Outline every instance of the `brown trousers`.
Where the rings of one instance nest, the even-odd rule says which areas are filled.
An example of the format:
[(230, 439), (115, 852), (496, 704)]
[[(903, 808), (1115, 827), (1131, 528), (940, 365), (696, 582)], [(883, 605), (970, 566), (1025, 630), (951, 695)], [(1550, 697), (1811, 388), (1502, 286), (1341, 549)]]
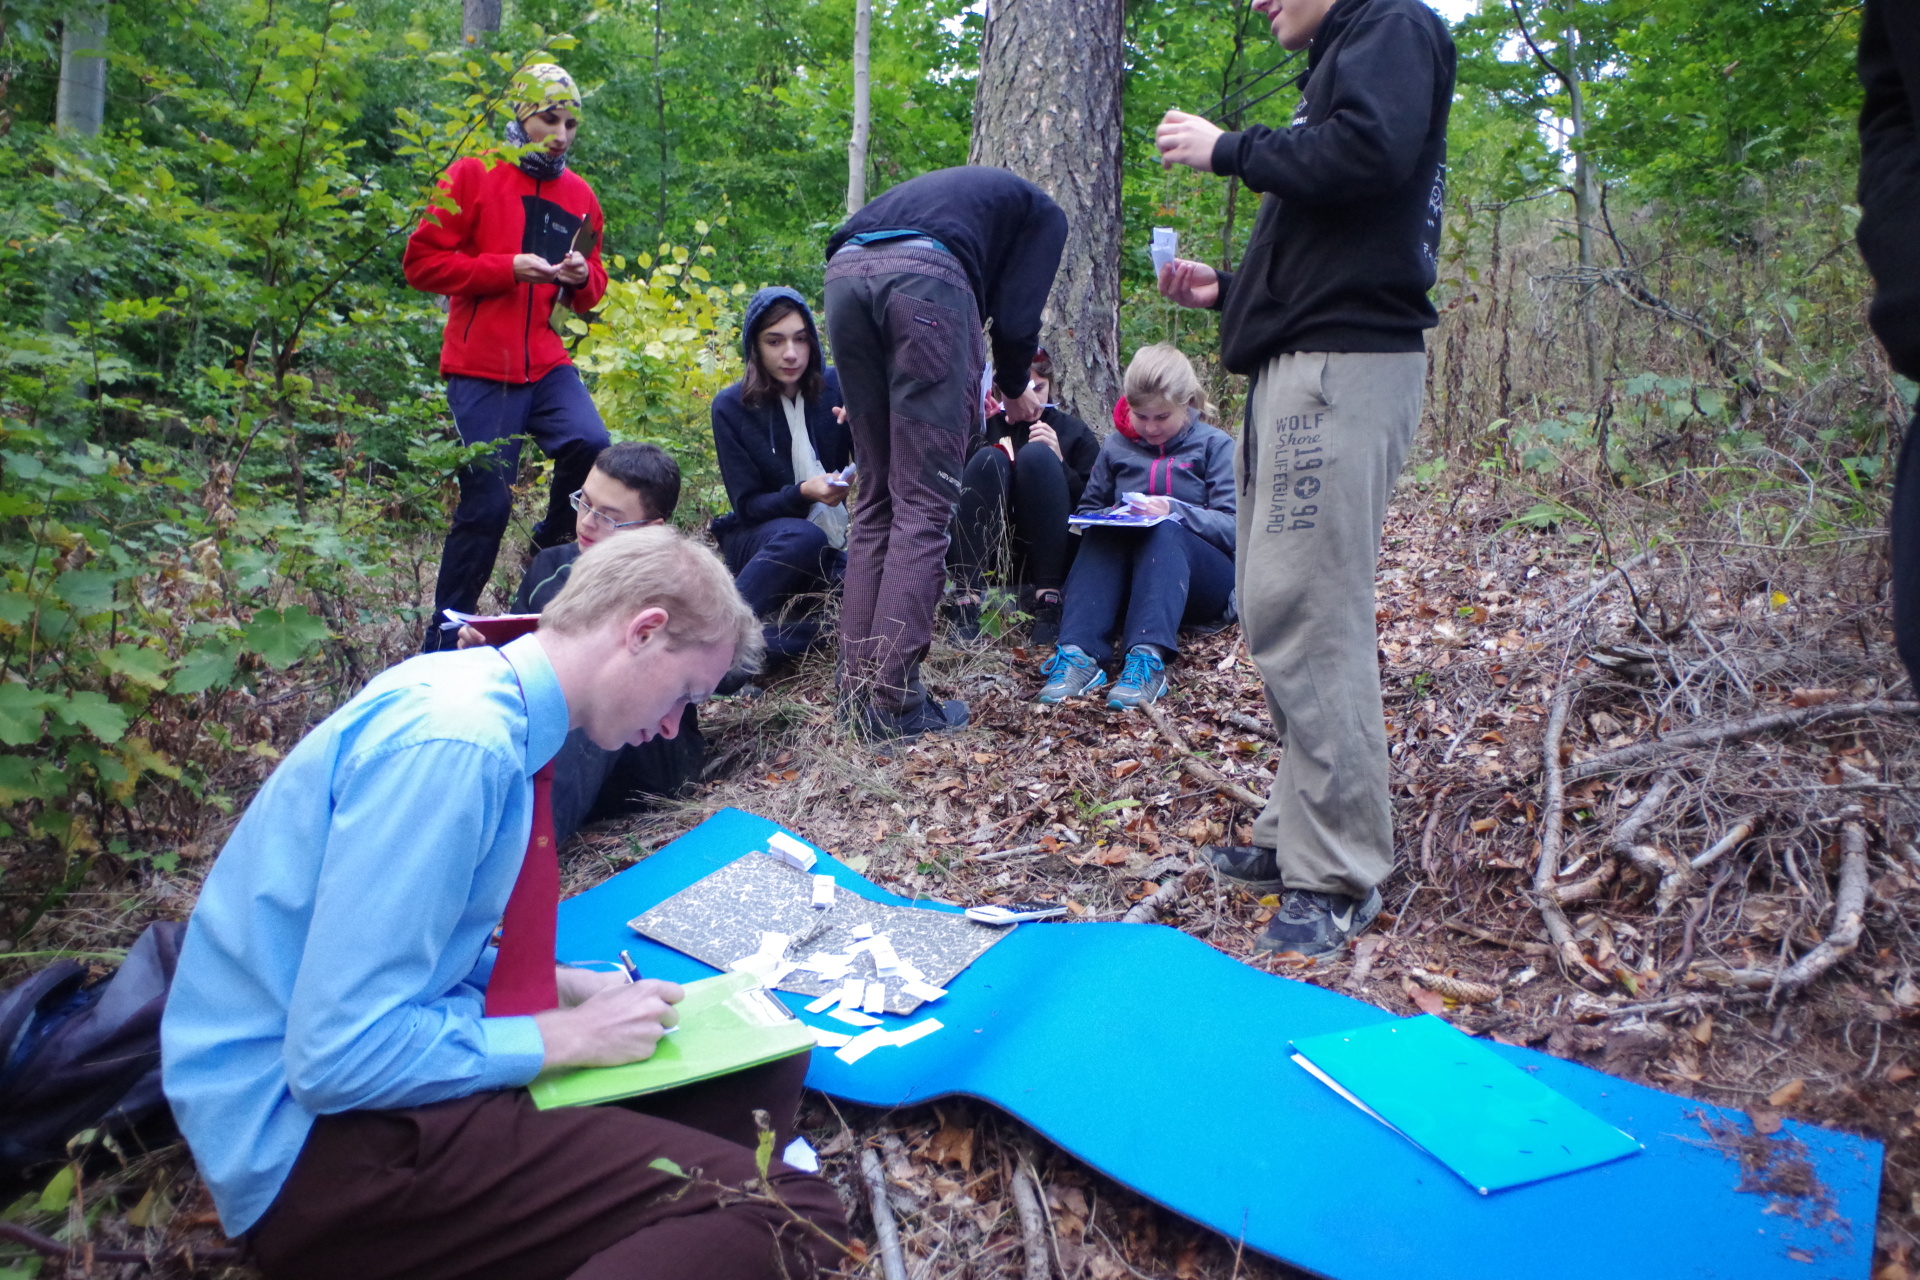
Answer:
[(959, 260), (938, 249), (882, 246), (842, 249), (828, 265), (823, 297), (857, 465), (859, 486), (851, 518), (840, 621), (842, 680), (849, 693), (893, 712), (913, 710), (925, 696), (917, 674), (932, 637), (952, 519), (959, 499), (965, 447), (981, 416), (979, 384), (985, 354), (978, 308)]
[[(287, 1182), (247, 1241), (269, 1280), (453, 1280), (470, 1277), (491, 1280), (766, 1280), (807, 1277), (836, 1264), (838, 1252), (813, 1227), (845, 1240), (844, 1214), (831, 1186), (774, 1160), (767, 1180), (783, 1206), (742, 1191), (755, 1178), (753, 1109), (767, 1110), (777, 1128), (777, 1152), (789, 1139), (809, 1056), (802, 1054), (753, 1070), (612, 1106), (536, 1110), (525, 1090), (482, 1093), (425, 1107), (325, 1115), (317, 1121)], [(688, 1178), (652, 1166), (656, 1160), (672, 1161)]]

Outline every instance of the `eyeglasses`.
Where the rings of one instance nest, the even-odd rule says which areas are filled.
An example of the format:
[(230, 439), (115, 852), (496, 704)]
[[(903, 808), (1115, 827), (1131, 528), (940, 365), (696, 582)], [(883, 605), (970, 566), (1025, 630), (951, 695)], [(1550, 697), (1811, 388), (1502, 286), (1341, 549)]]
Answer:
[(665, 523), (661, 518), (620, 522), (616, 521), (610, 516), (592, 507), (586, 500), (583, 489), (574, 491), (569, 497), (570, 506), (581, 517), (605, 526), (611, 531), (617, 531), (643, 527)]

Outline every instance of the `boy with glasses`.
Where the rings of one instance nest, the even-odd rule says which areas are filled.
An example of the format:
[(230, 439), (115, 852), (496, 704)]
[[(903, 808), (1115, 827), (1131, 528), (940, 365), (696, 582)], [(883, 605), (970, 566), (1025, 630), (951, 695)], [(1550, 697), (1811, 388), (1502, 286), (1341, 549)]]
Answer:
[[(656, 444), (618, 443), (601, 450), (581, 488), (569, 495), (577, 523), (577, 541), (549, 548), (534, 558), (513, 600), (513, 613), (539, 613), (564, 588), (582, 552), (619, 532), (667, 523), (677, 506), (682, 477), (676, 461)], [(563, 842), (586, 821), (604, 819), (636, 808), (644, 796), (672, 796), (697, 776), (705, 761), (696, 705), (686, 706), (676, 735), (609, 752), (594, 745), (581, 731), (570, 732), (555, 761), (552, 803), (557, 839)], [(477, 630), (462, 627), (457, 646), (463, 649), (487, 643)]]

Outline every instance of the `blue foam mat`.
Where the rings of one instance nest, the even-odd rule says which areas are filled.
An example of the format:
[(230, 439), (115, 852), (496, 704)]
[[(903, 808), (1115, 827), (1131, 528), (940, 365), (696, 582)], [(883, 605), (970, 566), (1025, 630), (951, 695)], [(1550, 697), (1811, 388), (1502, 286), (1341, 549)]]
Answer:
[[(889, 1027), (936, 1015), (946, 1028), (907, 1047), (882, 1049), (847, 1067), (825, 1051), (814, 1054), (808, 1085), (857, 1104), (894, 1107), (962, 1093), (999, 1105), (1118, 1182), (1261, 1253), (1338, 1280), (1768, 1280), (1864, 1280), (1870, 1268), (1881, 1162), (1879, 1143), (1789, 1121), (1774, 1139), (1798, 1138), (1831, 1198), (1832, 1219), (1816, 1222), (1804, 1201), (1771, 1213), (1768, 1195), (1737, 1192), (1742, 1169), (1708, 1140), (1701, 1114), (1745, 1126), (1742, 1116), (1522, 1048), (1492, 1045), (1496, 1052), (1647, 1145), (1640, 1156), (1482, 1198), (1430, 1157), (1335, 1095), (1288, 1059), (1290, 1040), (1388, 1020), (1395, 1015), (1319, 987), (1257, 972), (1170, 927), (1115, 924), (1022, 925), (952, 982), (949, 995)], [(708, 965), (633, 935), (624, 922), (765, 841), (778, 824), (728, 808), (632, 868), (560, 906), (559, 953), (566, 960), (608, 960), (627, 947), (647, 975), (687, 981), (714, 972)], [(816, 870), (873, 901), (902, 902), (824, 854)]]

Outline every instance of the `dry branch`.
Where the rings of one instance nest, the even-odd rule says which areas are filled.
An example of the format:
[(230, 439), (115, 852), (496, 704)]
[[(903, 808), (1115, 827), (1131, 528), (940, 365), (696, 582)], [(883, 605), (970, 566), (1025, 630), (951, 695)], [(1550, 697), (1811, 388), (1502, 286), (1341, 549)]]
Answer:
[(1561, 907), (1572, 906), (1598, 896), (1612, 879), (1619, 865), (1614, 859), (1608, 858), (1603, 861), (1592, 874), (1581, 880), (1553, 887), (1550, 891), (1554, 901)]
[(1836, 891), (1832, 926), (1824, 939), (1796, 961), (1781, 969), (1744, 968), (1740, 969), (1702, 968), (1698, 973), (1709, 981), (1753, 990), (1790, 991), (1802, 989), (1856, 949), (1864, 926), (1864, 912), (1869, 888), (1866, 829), (1860, 822), (1850, 821), (1843, 824), (1841, 835), (1842, 854)]
[(1539, 857), (1533, 883), (1537, 905), (1556, 951), (1570, 974), (1583, 972), (1605, 981), (1583, 957), (1567, 917), (1554, 894), (1564, 838), (1565, 774), (1560, 757), (1560, 746), (1571, 704), (1573, 688), (1564, 680), (1553, 695), (1543, 745), (1545, 787)]
[(1186, 878), (1183, 872), (1161, 885), (1152, 893), (1128, 910), (1122, 918), (1121, 923), (1130, 924), (1152, 923), (1163, 912), (1186, 894)]
[(1011, 1189), (1021, 1227), (1026, 1260), (1026, 1280), (1049, 1280), (1051, 1272), (1046, 1224), (1036, 1189), (1024, 1170), (1016, 1169), (1011, 1178)]
[(1747, 816), (1736, 823), (1723, 838), (1691, 860), (1692, 870), (1701, 870), (1738, 846), (1752, 836), (1757, 824), (1757, 816)]
[(1581, 613), (1611, 585), (1616, 577), (1624, 578), (1627, 572), (1636, 568), (1647, 560), (1651, 551), (1643, 551), (1616, 565), (1577, 597), (1562, 606), (1551, 614), (1549, 620), (1555, 621), (1570, 614)]
[(1183, 770), (1196, 780), (1212, 787), (1221, 794), (1257, 812), (1265, 808), (1265, 801), (1239, 785), (1224, 778), (1209, 765), (1196, 756), (1173, 727), (1163, 711), (1153, 704), (1145, 704), (1140, 708), (1166, 741), (1181, 758), (1180, 763)]
[(1639, 843), (1640, 831), (1651, 821), (1679, 781), (1679, 774), (1669, 771), (1660, 776), (1642, 799), (1619, 825), (1612, 840), (1613, 848), (1658, 882), (1656, 897), (1656, 918), (1664, 915), (1691, 876), (1691, 865), (1656, 845)]
[(886, 1280), (907, 1280), (908, 1275), (886, 1183), (885, 1173), (878, 1154), (869, 1147), (861, 1152), (861, 1166), (868, 1193), (877, 1239)]
[(1436, 878), (1437, 870), (1433, 861), (1433, 849), (1438, 825), (1444, 812), (1443, 805), (1453, 787), (1447, 783), (1429, 802), (1429, 812), (1421, 842), (1420, 862), (1423, 872), (1431, 879)]
[(1497, 987), (1430, 971), (1417, 967), (1412, 967), (1407, 971), (1414, 981), (1443, 996), (1462, 1003), (1479, 1004), (1496, 1002), (1502, 993)]
[(1217, 718), (1224, 722), (1272, 741), (1278, 741), (1278, 736), (1272, 725), (1256, 717), (1237, 711), (1220, 712)]
[(1553, 954), (1553, 948), (1545, 944), (1532, 940), (1504, 938), (1485, 928), (1454, 919), (1443, 922), (1445, 928), (1472, 938), (1520, 952), (1525, 955), (1539, 957)]
[(1581, 761), (1566, 771), (1566, 782), (1575, 782), (1610, 772), (1614, 772), (1675, 751), (1748, 737), (1773, 730), (1797, 728), (1821, 719), (1878, 715), (1920, 715), (1920, 701), (1872, 701), (1843, 704), (1832, 704), (1763, 713), (1744, 718), (1687, 729), (1649, 742), (1630, 745)]

